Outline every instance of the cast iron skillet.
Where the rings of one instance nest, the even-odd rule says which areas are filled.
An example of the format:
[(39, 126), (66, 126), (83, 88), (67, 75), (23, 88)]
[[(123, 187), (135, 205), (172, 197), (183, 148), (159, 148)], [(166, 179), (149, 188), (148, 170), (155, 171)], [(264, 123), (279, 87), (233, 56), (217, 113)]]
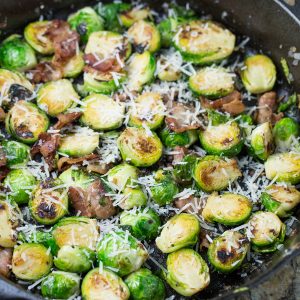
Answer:
[[(191, 7), (200, 13), (210, 14), (217, 20), (222, 22), (236, 33), (249, 36), (254, 47), (262, 50), (266, 53), (270, 54), (280, 70), (279, 63), (281, 57), (286, 57), (291, 46), (295, 46), (300, 52), (300, 21), (296, 16), (300, 17), (300, 2), (294, 7), (288, 9), (278, 0), (189, 0)], [(232, 299), (238, 294), (246, 291), (256, 286), (272, 276), (293, 258), (300, 254), (300, 223), (296, 222), (294, 228), (294, 234), (286, 240), (284, 250), (264, 257), (264, 262), (260, 268), (256, 268), (245, 278), (235, 275), (218, 275), (215, 271), (212, 275), (210, 287), (206, 290), (200, 293), (200, 299)], [(29, 22), (39, 18), (42, 13), (47, 18), (66, 14), (75, 9), (95, 2), (88, 0), (0, 0), (0, 40), (6, 35), (16, 31)], [(0, 298), (10, 300), (38, 300), (42, 297), (30, 293), (18, 285), (0, 276)], [(294, 79), (294, 90), (300, 93), (300, 66), (292, 66), (292, 59), (288, 59)], [(159, 11), (162, 0), (143, 0)], [(300, 218), (299, 209), (295, 217)], [(186, 1), (176, 1), (184, 5)], [(224, 19), (224, 11), (228, 13)]]

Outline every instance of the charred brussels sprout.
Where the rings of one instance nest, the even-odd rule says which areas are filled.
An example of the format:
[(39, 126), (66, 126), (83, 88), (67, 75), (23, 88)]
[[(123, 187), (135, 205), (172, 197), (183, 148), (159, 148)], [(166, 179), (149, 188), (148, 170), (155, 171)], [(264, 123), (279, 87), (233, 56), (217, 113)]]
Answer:
[(127, 231), (118, 231), (109, 233), (102, 238), (99, 243), (97, 247), (97, 252), (98, 260), (102, 262), (104, 266), (114, 268), (119, 275), (123, 276), (127, 275), (132, 272), (138, 270), (141, 266), (148, 258), (148, 253), (144, 246)]
[(156, 163), (160, 159), (162, 152), (163, 147), (160, 140), (156, 134), (157, 133), (152, 132), (150, 136), (145, 129), (140, 128), (128, 127), (121, 134), (118, 139), (118, 147), (121, 153), (122, 158), (126, 161), (138, 167), (145, 167), (150, 166)]
[(196, 182), (201, 189), (207, 192), (218, 191), (226, 188), (232, 182), (242, 175), (242, 174), (235, 159), (225, 159), (217, 156), (213, 156), (209, 155), (202, 158), (197, 161), (195, 165), (193, 173), (193, 177)]
[(166, 126), (159, 132), (161, 139), (163, 143), (166, 147), (173, 148), (177, 146), (183, 146), (188, 147), (195, 143), (198, 139), (198, 135), (196, 130), (189, 130), (181, 133), (177, 133), (173, 131), (172, 131)]
[(236, 231), (225, 231), (222, 235), (214, 239), (212, 243), (209, 245), (208, 252), (208, 259), (215, 269), (223, 273), (228, 273), (232, 272), (240, 267), (244, 260), (246, 256), (249, 249), (249, 243), (246, 237), (240, 233)]
[(20, 141), (26, 143), (30, 144), (35, 142), (38, 138), (39, 134), (44, 132), (48, 129), (49, 125), (49, 120), (45, 113), (38, 108), (35, 104), (21, 100), (14, 105), (10, 110), (7, 115), (5, 121), (5, 125), (7, 132)]
[(126, 27), (129, 27), (135, 23), (135, 22), (149, 18), (151, 15), (150, 9), (147, 7), (142, 8), (138, 7), (135, 7), (131, 9), (124, 12), (121, 12), (119, 15), (120, 23)]
[(35, 66), (37, 62), (34, 50), (24, 41), (22, 39), (19, 35), (12, 35), (3, 41), (0, 47), (0, 65), (5, 68), (12, 70), (23, 71), (31, 68)]
[(119, 205), (122, 209), (127, 210), (131, 209), (135, 207), (139, 207), (144, 206), (147, 204), (147, 198), (142, 189), (138, 186), (133, 188), (133, 187), (126, 186), (123, 192), (123, 196), (124, 196), (123, 200), (121, 201)]
[(183, 213), (176, 215), (169, 220), (164, 226), (160, 234), (156, 239), (156, 246), (164, 253), (170, 253), (175, 251), (179, 249), (195, 245), (198, 240), (198, 236), (200, 232), (200, 225), (197, 217), (191, 214)]
[(192, 179), (192, 175), (195, 163), (197, 160), (197, 156), (194, 154), (189, 154), (185, 156), (182, 161), (176, 164), (175, 164), (173, 173), (175, 178), (177, 182), (182, 183), (180, 184), (190, 183)]
[(34, 281), (39, 279), (46, 275), (50, 272), (52, 265), (53, 261), (52, 256), (50, 252), (45, 246), (41, 244), (29, 243), (24, 243), (14, 248), (12, 260), (12, 271), (16, 277), (23, 280)]
[(181, 249), (168, 255), (167, 262), (167, 273), (164, 273), (164, 277), (169, 285), (177, 292), (181, 295), (186, 296), (191, 296), (197, 293), (205, 288), (209, 285), (210, 280), (209, 269), (206, 263), (199, 254), (195, 251), (191, 249)]
[(280, 217), (287, 217), (291, 215), (293, 211), (300, 202), (300, 192), (296, 188), (292, 186), (271, 185), (266, 188), (265, 192), (263, 192), (261, 196), (261, 200), (266, 209), (274, 213)]
[(127, 286), (120, 277), (113, 272), (105, 268), (95, 268), (88, 273), (84, 278), (82, 283), (81, 290), (83, 299), (88, 300), (92, 300), (96, 299), (103, 300), (113, 299), (120, 300), (125, 300), (129, 299), (130, 294), (129, 290)]
[(274, 64), (270, 58), (264, 55), (259, 54), (247, 57), (244, 62), (245, 67), (241, 72), (241, 78), (244, 85), (247, 91), (251, 93), (256, 94), (263, 93), (271, 90), (275, 84), (276, 78), (276, 68)]
[(158, 234), (159, 229), (161, 225), (161, 222), (158, 214), (152, 209), (147, 207), (147, 208), (128, 210), (130, 211), (123, 211), (120, 216), (120, 225), (125, 226), (130, 226), (130, 231), (132, 235), (140, 240), (146, 240), (148, 241), (154, 239)]
[(165, 287), (163, 281), (158, 277), (152, 274), (151, 271), (145, 268), (143, 268), (134, 272), (128, 276), (125, 280), (125, 282), (128, 287), (130, 291), (130, 299), (135, 300), (165, 300)]

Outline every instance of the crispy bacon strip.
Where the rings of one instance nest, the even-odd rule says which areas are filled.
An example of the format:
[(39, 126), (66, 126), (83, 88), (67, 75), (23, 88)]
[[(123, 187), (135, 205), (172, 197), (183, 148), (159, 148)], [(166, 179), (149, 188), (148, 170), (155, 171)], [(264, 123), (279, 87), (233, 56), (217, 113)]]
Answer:
[(38, 83), (52, 81), (58, 80), (62, 78), (63, 77), (63, 73), (62, 68), (52, 62), (42, 62), (37, 65), (36, 65), (34, 69), (30, 70), (27, 72), (28, 76), (33, 83)]
[(63, 157), (59, 159), (57, 164), (58, 168), (59, 171), (63, 171), (67, 169), (71, 166), (77, 164), (82, 164), (84, 160), (85, 161), (88, 161), (97, 159), (100, 157), (96, 154), (90, 154), (85, 156), (76, 158)]
[(3, 167), (0, 167), (0, 181), (2, 181), (7, 175), (9, 173), (10, 169), (5, 166), (1, 166)]
[(71, 112), (73, 113), (69, 113), (63, 114), (64, 113), (59, 114), (56, 116), (58, 120), (56, 124), (54, 124), (53, 129), (58, 130), (59, 130), (68, 125), (74, 122), (79, 119), (82, 115), (82, 112)]
[(12, 260), (13, 248), (0, 248), (0, 274), (3, 276), (8, 278), (10, 274), (11, 269), (10, 267), (12, 263)]
[(4, 109), (0, 107), (0, 122), (4, 122), (5, 120), (6, 114), (4, 110), (2, 110)]
[(122, 69), (119, 63), (116, 58), (112, 57), (104, 59), (100, 61), (98, 60), (94, 54), (90, 53), (84, 55), (84, 59), (87, 66), (97, 71), (105, 73), (108, 72), (120, 72)]

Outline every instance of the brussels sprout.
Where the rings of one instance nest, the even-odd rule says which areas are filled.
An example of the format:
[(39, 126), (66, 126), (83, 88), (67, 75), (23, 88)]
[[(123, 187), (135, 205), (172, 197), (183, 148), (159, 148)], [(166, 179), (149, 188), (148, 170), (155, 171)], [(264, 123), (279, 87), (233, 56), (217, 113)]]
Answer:
[(84, 156), (90, 154), (98, 147), (99, 143), (99, 134), (88, 128), (77, 127), (75, 131), (64, 135), (60, 139), (58, 151), (64, 154), (74, 157), (79, 157)]
[(156, 66), (156, 62), (154, 56), (148, 51), (146, 51), (141, 54), (136, 53), (131, 57), (128, 67), (127, 65), (128, 75), (128, 82), (127, 86), (130, 91), (137, 91), (137, 92), (141, 91), (144, 84), (151, 82), (154, 77)]
[(208, 252), (208, 258), (211, 264), (219, 271), (223, 273), (227, 273), (232, 272), (240, 267), (244, 260), (246, 256), (249, 249), (249, 243), (246, 237), (237, 231), (225, 231), (222, 235), (214, 239), (212, 243), (209, 245)]
[(164, 277), (169, 285), (179, 294), (185, 296), (191, 296), (206, 288), (209, 284), (210, 280), (209, 269), (206, 263), (199, 254), (195, 251), (191, 249), (181, 249), (168, 255), (167, 260), (167, 273), (164, 273)]
[(122, 132), (117, 141), (119, 150), (120, 150), (123, 160), (127, 161), (134, 165), (138, 167), (145, 167), (150, 166), (156, 163), (160, 158), (162, 154), (163, 147), (160, 140), (156, 134), (157, 133), (152, 132), (151, 135), (152, 136), (148, 135), (145, 129), (141, 128), (128, 127)]
[(232, 121), (228, 115), (227, 115), (215, 110), (209, 110), (207, 111), (209, 123), (213, 126), (215, 126), (226, 123), (230, 121)]
[(195, 165), (193, 173), (193, 177), (196, 182), (201, 189), (207, 192), (217, 191), (225, 189), (232, 182), (242, 175), (242, 174), (235, 159), (227, 159), (215, 156), (208, 155), (198, 160)]
[(231, 121), (226, 123), (215, 126), (209, 126), (204, 130), (199, 132), (199, 136), (202, 146), (207, 153), (215, 155), (227, 156), (231, 157), (239, 154), (242, 149), (243, 145), (242, 133), (240, 127), (236, 122)]
[(152, 274), (151, 271), (145, 268), (141, 268), (140, 270), (134, 272), (128, 276), (125, 280), (125, 282), (128, 287), (130, 291), (130, 299), (135, 300), (165, 300), (165, 287), (163, 281), (158, 277)]
[(273, 87), (276, 81), (276, 68), (274, 64), (270, 58), (264, 55), (259, 54), (247, 57), (244, 62), (244, 67), (240, 74), (243, 83), (247, 91), (254, 94), (258, 94), (270, 91)]
[(125, 104), (118, 102), (107, 96), (99, 94), (92, 94), (84, 99), (82, 107), (83, 113), (81, 118), (81, 122), (95, 130), (111, 130), (119, 128), (122, 124), (125, 112)]
[(274, 154), (269, 157), (265, 163), (265, 167), (266, 177), (271, 180), (275, 180), (275, 181), (279, 182), (283, 181), (292, 184), (296, 184), (300, 183), (300, 153), (287, 152), (285, 153), (280, 153)]
[(54, 224), (60, 219), (68, 213), (68, 198), (67, 189), (61, 187), (62, 182), (58, 179), (54, 180), (48, 180), (41, 183), (39, 185), (33, 192), (33, 194), (28, 204), (32, 217), (39, 223), (49, 225)]
[(259, 211), (254, 213), (251, 218), (249, 222), (249, 231), (248, 235), (252, 237), (250, 238), (253, 250), (259, 252), (264, 252), (266, 253), (276, 251), (279, 244), (283, 243), (285, 236), (285, 232), (286, 228), (284, 223), (282, 223), (278, 216), (271, 212), (267, 212)]
[(60, 248), (66, 245), (75, 246), (80, 246), (88, 248), (95, 251), (97, 241), (99, 237), (99, 233), (97, 224), (96, 220), (84, 217), (69, 217), (61, 219), (53, 228), (52, 234), (57, 244)]
[(151, 16), (150, 9), (147, 7), (142, 8), (136, 7), (135, 7), (130, 10), (123, 12), (119, 14), (119, 19), (121, 24), (126, 27), (129, 27), (135, 23), (135, 22), (149, 18)]
[(36, 183), (37, 183), (35, 178), (29, 170), (23, 169), (17, 169), (10, 171), (7, 175), (4, 181), (4, 186), (8, 188), (10, 191), (9, 195), (8, 193), (8, 197), (11, 201), (15, 201), (18, 204), (25, 204), (28, 202), (31, 193), (35, 187)]
[(159, 127), (162, 123), (164, 118), (164, 114), (166, 109), (163, 103), (160, 93), (148, 92), (141, 95), (135, 99), (135, 103), (130, 110), (130, 114), (129, 123), (130, 126), (138, 127), (142, 127), (146, 125), (148, 127), (153, 130)]
[(270, 122), (266, 122), (256, 127), (252, 132), (250, 136), (250, 148), (249, 150), (252, 155), (264, 161), (271, 155), (274, 149), (273, 144), (273, 139), (271, 123)]
[(161, 222), (158, 214), (152, 209), (147, 207), (142, 209), (135, 209), (127, 211), (123, 211), (120, 216), (120, 225), (125, 226), (130, 226), (130, 231), (132, 235), (140, 240), (146, 240), (148, 241), (154, 239), (158, 235), (159, 227), (161, 226)]
[(237, 225), (241, 224), (247, 221), (250, 216), (252, 209), (252, 205), (250, 200), (246, 197), (242, 195), (230, 193), (225, 193), (219, 196), (217, 193), (213, 193), (208, 197), (207, 202), (203, 210), (202, 215), (205, 220), (209, 222), (217, 222), (226, 225), (230, 226)]
[(296, 93), (295, 93), (291, 95), (286, 99), (288, 100), (284, 102), (282, 101), (279, 103), (277, 111), (280, 112), (284, 112), (291, 108), (292, 107), (297, 105), (298, 98)]
[(87, 188), (94, 180), (92, 176), (83, 170), (81, 169), (73, 168), (71, 167), (65, 171), (60, 174), (59, 179), (68, 187), (72, 186), (75, 187), (79, 187), (83, 189)]
[(155, 180), (155, 184), (153, 184), (150, 188), (151, 196), (152, 198), (158, 205), (163, 206), (172, 202), (174, 198), (174, 197), (179, 191), (179, 190), (170, 173), (166, 172), (162, 170), (158, 170), (155, 174), (154, 178)]
[(33, 67), (37, 64), (35, 53), (31, 47), (24, 41), (22, 39), (19, 35), (12, 35), (3, 41), (0, 47), (0, 65), (5, 68), (12, 70), (23, 71), (29, 69)]
[(88, 248), (84, 247), (76, 246), (65, 245), (60, 248), (57, 255), (54, 259), (54, 264), (58, 269), (69, 272), (79, 273), (83, 273), (89, 271), (92, 267), (95, 260), (95, 253)]
[(77, 77), (83, 70), (85, 63), (83, 57), (83, 53), (79, 52), (81, 53), (75, 55), (68, 60), (64, 65), (63, 68), (63, 77), (72, 78)]
[(29, 243), (24, 243), (14, 248), (12, 260), (12, 271), (15, 276), (20, 279), (25, 280), (34, 281), (39, 279), (46, 275), (50, 272), (53, 263), (53, 259), (51, 254), (45, 246), (41, 244)]
[(93, 299), (104, 300), (112, 299), (121, 300), (125, 300), (129, 299), (130, 294), (129, 290), (127, 286), (120, 277), (113, 272), (105, 268), (96, 268), (92, 270), (84, 277), (81, 288), (82, 294), (83, 299), (88, 300), (95, 300)]
[(5, 125), (7, 132), (20, 141), (26, 143), (30, 144), (35, 142), (38, 138), (39, 134), (44, 132), (48, 130), (49, 124), (49, 120), (45, 113), (38, 108), (35, 104), (21, 100), (14, 105), (10, 110), (7, 115), (5, 121)]
[(182, 183), (180, 184), (190, 183), (192, 179), (192, 175), (195, 163), (197, 159), (197, 156), (194, 154), (189, 154), (185, 156), (182, 161), (176, 164), (175, 164), (173, 173), (175, 178), (177, 182)]
[(287, 117), (278, 121), (275, 125), (273, 129), (273, 132), (276, 145), (280, 150), (289, 150), (293, 141), (300, 135), (300, 127), (298, 123), (292, 119)]
[(117, 275), (123, 276), (127, 275), (132, 272), (138, 270), (141, 266), (148, 258), (148, 253), (144, 246), (127, 231), (118, 231), (109, 233), (102, 238), (99, 243), (97, 247), (97, 252), (98, 260), (102, 262), (104, 266), (116, 269)]
[(289, 186), (273, 185), (268, 186), (261, 196), (261, 200), (266, 209), (274, 213), (280, 217), (287, 217), (291, 215), (293, 211), (300, 202), (300, 193), (294, 186)]
[(166, 147), (173, 148), (177, 146), (183, 146), (188, 147), (195, 143), (198, 139), (198, 135), (196, 130), (189, 130), (181, 133), (177, 133), (172, 131), (166, 126), (159, 132), (161, 140)]
[(175, 48), (180, 51), (184, 59), (184, 60), (199, 64), (207, 64), (219, 61), (229, 56), (233, 52), (235, 45), (235, 35), (228, 30), (223, 28), (218, 24), (208, 20), (195, 20), (184, 24), (178, 27), (177, 31), (173, 39)]
[(179, 80), (182, 74), (180, 68), (172, 63), (172, 59), (177, 60), (178, 54), (176, 52), (172, 58), (172, 53), (171, 55), (166, 57), (162, 56), (161, 56), (157, 62), (157, 68), (156, 73), (157, 71), (157, 76), (160, 80), (165, 81), (171, 82), (174, 81)]
[(51, 116), (55, 116), (65, 111), (69, 108), (75, 105), (76, 106), (79, 99), (78, 95), (74, 89), (71, 82), (66, 79), (60, 79), (62, 80), (52, 81), (45, 84), (40, 88), (37, 94), (37, 103), (40, 108), (46, 112)]
[(175, 251), (179, 249), (195, 245), (198, 240), (198, 236), (200, 232), (200, 225), (197, 217), (191, 214), (182, 213), (172, 217), (164, 226), (160, 234), (156, 239), (156, 246), (164, 253), (170, 253)]
[(178, 20), (175, 18), (166, 18), (166, 19), (161, 21), (158, 25), (157, 27), (160, 33), (161, 39), (161, 43), (163, 47), (170, 47), (172, 43), (172, 40), (176, 31), (177, 27), (179, 24)]
[(73, 30), (77, 30), (81, 37), (81, 42), (86, 43), (91, 33), (103, 30), (103, 19), (97, 14), (93, 8), (89, 7), (84, 7), (68, 17), (68, 22)]
[(211, 99), (220, 98), (229, 94), (234, 91), (234, 81), (233, 79), (235, 75), (229, 72), (225, 69), (220, 67), (206, 67), (201, 69), (189, 78), (189, 86), (192, 91), (201, 96), (204, 96)]
[(76, 274), (72, 273), (65, 272), (59, 271), (53, 271), (42, 281), (41, 286), (41, 290), (42, 296), (51, 299), (68, 299), (73, 296), (78, 294), (80, 290), (80, 276)]
[(123, 199), (119, 204), (119, 205), (122, 209), (127, 210), (131, 209), (135, 207), (139, 207), (144, 206), (147, 204), (147, 198), (146, 196), (140, 187), (137, 187), (133, 188), (128, 186), (124, 188), (123, 194), (124, 198)]

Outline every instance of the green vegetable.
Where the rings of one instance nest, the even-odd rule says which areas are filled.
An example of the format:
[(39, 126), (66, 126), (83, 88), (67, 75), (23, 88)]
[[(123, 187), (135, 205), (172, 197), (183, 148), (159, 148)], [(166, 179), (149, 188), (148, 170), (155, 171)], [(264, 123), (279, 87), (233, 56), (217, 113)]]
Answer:
[(280, 61), (283, 72), (288, 83), (291, 84), (291, 75), (287, 61), (285, 58), (281, 58)]
[(134, 188), (128, 186), (124, 188), (123, 194), (124, 198), (123, 201), (120, 202), (119, 207), (120, 207), (125, 210), (127, 210), (131, 209), (135, 207), (139, 207), (144, 206), (147, 204), (147, 198), (142, 189), (139, 187), (138, 186)]
[(135, 7), (131, 9), (124, 12), (121, 12), (119, 15), (119, 19), (121, 24), (126, 27), (130, 27), (131, 26), (135, 23), (141, 20), (147, 19), (147, 18), (151, 17), (151, 13), (149, 8), (147, 7), (142, 8), (138, 7)]
[(176, 164), (175, 164), (173, 173), (176, 180), (178, 182), (182, 184), (190, 183), (192, 179), (194, 166), (196, 162), (197, 158), (198, 157), (194, 154), (189, 154), (185, 156), (182, 161)]
[(170, 17), (172, 18), (167, 18), (161, 21), (157, 26), (158, 29), (160, 33), (162, 47), (166, 47), (166, 48), (171, 46), (174, 35), (179, 24), (178, 20), (175, 18)]
[(183, 146), (188, 147), (195, 143), (198, 139), (198, 135), (196, 130), (189, 130), (181, 133), (177, 133), (172, 131), (166, 126), (159, 132), (161, 139), (163, 143), (166, 147), (173, 148), (177, 146)]
[(78, 54), (77, 54), (72, 57), (64, 64), (63, 69), (63, 77), (70, 78), (74, 78), (78, 76), (83, 70), (85, 63), (84, 64), (83, 53), (81, 52)]
[(297, 94), (295, 93), (289, 96), (287, 101), (285, 102), (281, 102), (278, 107), (278, 112), (283, 112), (287, 110), (291, 107), (297, 104)]

